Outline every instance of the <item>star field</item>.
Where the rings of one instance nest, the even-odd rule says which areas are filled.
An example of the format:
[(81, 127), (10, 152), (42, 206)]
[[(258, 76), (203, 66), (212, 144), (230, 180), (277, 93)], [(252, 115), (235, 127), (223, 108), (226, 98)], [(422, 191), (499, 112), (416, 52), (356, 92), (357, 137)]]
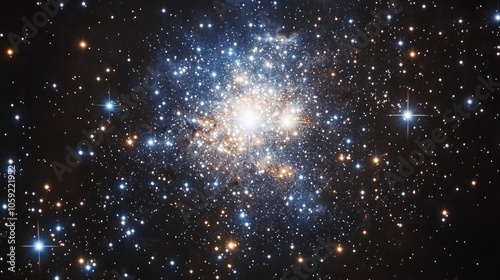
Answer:
[(0, 279), (468, 279), (496, 279), (500, 245), (496, 228), (498, 199), (499, 113), (500, 3), (442, 3), (434, 1), (254, 1), (232, 0), (200, 1), (122, 1), (117, 3), (54, 1), (7, 3), (0, 21), (0, 45), (1, 131), (2, 190), (0, 208), (5, 226), (0, 232)]

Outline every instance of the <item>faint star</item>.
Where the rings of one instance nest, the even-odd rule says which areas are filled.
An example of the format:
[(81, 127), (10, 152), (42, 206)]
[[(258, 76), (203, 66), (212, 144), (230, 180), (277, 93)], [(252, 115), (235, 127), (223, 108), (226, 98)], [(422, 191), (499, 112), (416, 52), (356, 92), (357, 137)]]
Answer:
[(125, 272), (125, 268), (123, 267), (121, 271), (121, 276), (117, 271), (113, 269), (112, 272), (114, 276), (112, 279), (112, 280), (116, 280), (135, 279), (135, 276), (131, 275), (129, 275)]

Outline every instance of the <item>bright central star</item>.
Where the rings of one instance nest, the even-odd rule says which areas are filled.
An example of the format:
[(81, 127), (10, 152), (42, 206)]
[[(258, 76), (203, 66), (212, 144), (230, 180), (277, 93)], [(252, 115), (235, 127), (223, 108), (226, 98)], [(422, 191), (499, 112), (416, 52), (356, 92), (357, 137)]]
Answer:
[(243, 129), (249, 132), (254, 131), (258, 124), (259, 120), (259, 118), (257, 112), (254, 108), (249, 107), (245, 107), (240, 109), (238, 120)]
[(404, 119), (407, 120), (411, 119), (413, 115), (411, 111), (405, 111), (403, 114)]
[(42, 250), (43, 246), (44, 245), (40, 242), (36, 242), (34, 246), (37, 251), (38, 251)]

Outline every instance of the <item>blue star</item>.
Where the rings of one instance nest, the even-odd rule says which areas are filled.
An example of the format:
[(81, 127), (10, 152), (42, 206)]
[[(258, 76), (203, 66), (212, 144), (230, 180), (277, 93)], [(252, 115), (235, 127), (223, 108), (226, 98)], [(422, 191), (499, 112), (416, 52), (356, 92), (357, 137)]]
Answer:
[(41, 251), (43, 248), (43, 243), (42, 243), (38, 241), (36, 243), (35, 241), (34, 247), (37, 251)]

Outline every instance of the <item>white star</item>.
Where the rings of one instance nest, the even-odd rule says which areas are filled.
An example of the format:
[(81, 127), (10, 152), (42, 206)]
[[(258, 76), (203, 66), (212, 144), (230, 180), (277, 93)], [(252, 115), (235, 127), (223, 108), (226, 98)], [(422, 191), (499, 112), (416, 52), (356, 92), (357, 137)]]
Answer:
[(403, 117), (407, 124), (407, 138), (409, 135), (409, 124), (410, 120), (414, 117), (428, 116), (430, 115), (420, 114), (415, 114), (410, 110), (409, 97), (409, 90), (408, 88), (407, 95), (407, 106), (406, 110), (399, 114), (390, 114), (387, 116), (396, 116)]

